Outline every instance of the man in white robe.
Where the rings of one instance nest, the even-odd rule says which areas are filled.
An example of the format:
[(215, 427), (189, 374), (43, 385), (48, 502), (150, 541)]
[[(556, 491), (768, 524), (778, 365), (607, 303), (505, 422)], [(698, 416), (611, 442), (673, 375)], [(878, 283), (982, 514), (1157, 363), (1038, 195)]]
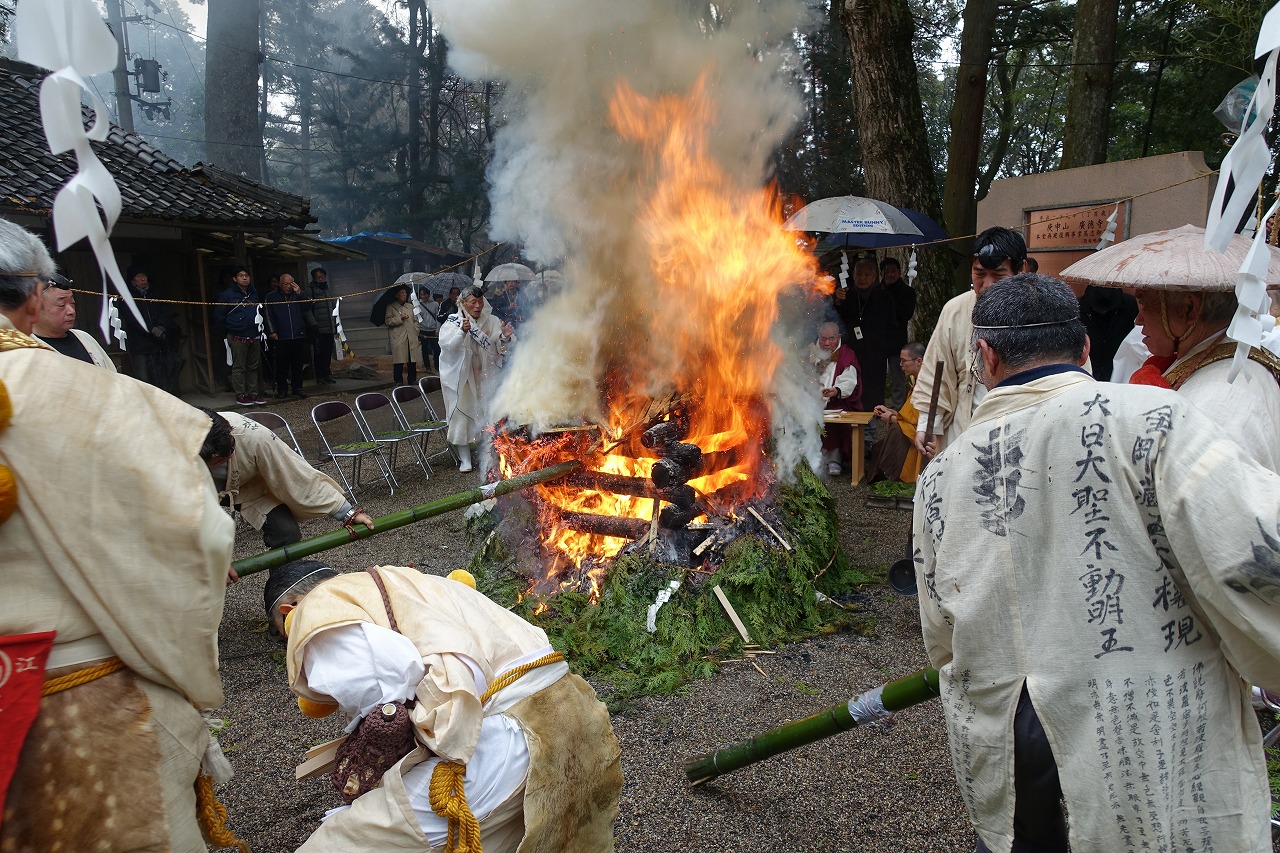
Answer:
[[(23, 749), (6, 797), (0, 843), (3, 850), (169, 850), (186, 853), (206, 850), (197, 824), (195, 784), (210, 738), (198, 708), (216, 708), (224, 702), (218, 670), (217, 636), (233, 540), (233, 524), (219, 507), (208, 475), (197, 454), (209, 424), (203, 413), (151, 385), (60, 355), (30, 335), (53, 264), (37, 237), (0, 219), (0, 462), (16, 483), (16, 507), (0, 524), (0, 645), (17, 635), (54, 632), (46, 661), (27, 654), (5, 669), (0, 684), (0, 750)], [(13, 721), (13, 675), (33, 672), (38, 715), (25, 738)], [(40, 698), (42, 667), (44, 679), (73, 674), (92, 680)]]
[[(542, 631), (473, 590), (470, 584), (394, 566), (341, 575), (315, 561), (298, 561), (273, 570), (265, 595), (269, 617), (288, 634), (288, 678), (304, 713), (316, 717), (340, 708), (352, 732), (363, 717), (388, 703), (410, 701), (419, 746), (386, 772), (379, 786), (357, 797), (350, 807), (332, 810), (301, 851), (398, 850), (444, 850), (450, 824), (431, 804), (432, 783), (452, 769), (462, 770), (462, 791), (486, 853), (510, 853), (524, 842), (524, 849), (611, 851), (621, 781), (620, 752), (605, 709), (585, 681), (571, 674)], [(373, 575), (375, 570), (386, 592), (385, 603)]]
[(440, 326), (440, 377), (446, 410), (447, 440), (455, 449), (460, 461), (459, 470), (465, 472), (473, 470), (471, 445), (478, 443), (481, 431), (486, 424), (487, 396), (491, 391), (506, 352), (515, 339), (514, 327), (493, 315), (492, 309), (479, 288), (470, 287), (460, 295), (457, 313), (448, 316)]
[[(926, 353), (911, 396), (911, 403), (921, 415), (916, 438), (917, 450), (925, 454), (925, 444), (934, 438), (925, 436), (931, 398), (935, 384), (940, 387), (934, 424), (935, 434), (942, 437), (942, 446), (948, 446), (969, 426), (973, 410), (986, 392), (972, 374), (970, 361), (971, 313), (976, 299), (989, 285), (1020, 272), (1026, 260), (1027, 251), (1024, 239), (1018, 232), (996, 227), (988, 229), (976, 238), (971, 266), (972, 289), (953, 298), (944, 305), (926, 349)], [(938, 361), (944, 369), (941, 376), (935, 376)]]
[(1245, 678), (1272, 689), (1280, 684), (1280, 478), (1251, 459), (1185, 398), (1168, 390), (1097, 383), (1081, 369), (1088, 348), (1075, 297), (1064, 284), (1048, 277), (1021, 275), (990, 287), (977, 301), (972, 318), (984, 382), (990, 389), (967, 431), (929, 466), (918, 481), (914, 530), (923, 635), (931, 662), (938, 667), (955, 771), (983, 851), (1112, 851), (1134, 849), (1269, 853), (1269, 793), (1258, 727)]

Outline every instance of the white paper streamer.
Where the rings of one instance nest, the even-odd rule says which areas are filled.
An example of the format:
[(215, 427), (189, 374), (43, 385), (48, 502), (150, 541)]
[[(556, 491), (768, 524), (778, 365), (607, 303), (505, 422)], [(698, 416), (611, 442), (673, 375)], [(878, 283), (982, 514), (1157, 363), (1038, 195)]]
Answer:
[(916, 248), (913, 244), (908, 263), (907, 275), (906, 278), (910, 287), (914, 288), (914, 279), (918, 276), (917, 265), (917, 255)]
[(1108, 244), (1116, 241), (1117, 219), (1120, 207), (1118, 202), (1112, 212), (1106, 220), (1107, 224), (1096, 247), (1096, 251), (1101, 251), (1106, 248)]
[[(1257, 189), (1271, 161), (1265, 131), (1273, 116), (1276, 93), (1277, 60), (1280, 55), (1280, 3), (1271, 8), (1263, 20), (1255, 50), (1255, 59), (1266, 56), (1264, 68), (1249, 107), (1245, 112), (1240, 135), (1223, 161), (1206, 225), (1205, 246), (1207, 250), (1223, 252), (1232, 238), (1234, 228), (1253, 203)], [(1257, 228), (1256, 212), (1249, 222), (1257, 231), (1252, 234), (1252, 243), (1239, 272), (1235, 290), (1239, 305), (1227, 330), (1227, 336), (1238, 343), (1228, 378), (1233, 382), (1244, 366), (1251, 347), (1262, 346), (1280, 356), (1280, 333), (1270, 312), (1271, 299), (1266, 291), (1266, 275), (1270, 259), (1270, 250), (1266, 243), (1266, 227)], [(1279, 198), (1261, 220), (1264, 224), (1280, 210)]]
[(268, 340), (265, 328), (264, 317), (264, 306), (261, 302), (255, 305), (255, 316), (254, 320), (258, 331), (258, 338), (262, 341), (263, 345), (269, 347)]
[[(141, 324), (142, 318), (120, 271), (107, 237), (123, 209), (119, 188), (90, 146), (90, 141), (105, 141), (110, 130), (105, 106), (84, 82), (85, 78), (115, 70), (119, 47), (91, 0), (44, 0), (19, 4), (14, 25), (19, 59), (52, 71), (40, 86), (42, 125), (52, 155), (73, 151), (77, 160), (77, 173), (57, 192), (52, 213), (58, 252), (85, 238), (94, 252), (103, 279), (100, 327), (105, 338), (110, 332), (108, 280)], [(92, 127), (84, 128), (81, 110), (81, 92), (88, 95), (94, 115)]]
[(1225, 250), (1245, 212), (1253, 202), (1256, 191), (1270, 163), (1270, 154), (1264, 132), (1272, 119), (1276, 94), (1277, 57), (1280, 53), (1280, 3), (1271, 9), (1264, 18), (1255, 50), (1255, 58), (1267, 57), (1249, 108), (1245, 110), (1240, 134), (1221, 164), (1219, 177), (1206, 224), (1205, 247), (1220, 252)]
[(478, 256), (475, 260), (473, 268), (473, 285), (478, 288), (483, 288), (483, 280), (480, 273)]
[(424, 324), (424, 314), (418, 294), (418, 289), (415, 284), (410, 283), (409, 288), (409, 292), (412, 306), (415, 317), (420, 327)]
[(232, 351), (229, 340), (223, 337), (223, 341), (226, 352), (226, 363), (229, 367), (234, 365), (234, 360)]
[(119, 314), (116, 297), (112, 297), (109, 301), (108, 315), (111, 332), (107, 336), (108, 341), (112, 335), (117, 339), (119, 347), (122, 351), (126, 351), (127, 347), (126, 342), (127, 334), (123, 327), (123, 324)]
[(342, 320), (340, 311), (341, 297), (337, 297), (331, 315), (334, 321), (335, 358), (340, 361), (351, 354), (342, 324)]
[(656, 626), (656, 617), (661, 607), (667, 603), (671, 598), (674, 592), (679, 589), (681, 582), (678, 580), (671, 580), (669, 584), (658, 592), (653, 604), (649, 606), (647, 613), (646, 627), (647, 633), (655, 633), (657, 629)]
[(847, 290), (848, 286), (849, 265), (847, 253), (841, 253), (841, 269), (838, 277), (841, 289)]

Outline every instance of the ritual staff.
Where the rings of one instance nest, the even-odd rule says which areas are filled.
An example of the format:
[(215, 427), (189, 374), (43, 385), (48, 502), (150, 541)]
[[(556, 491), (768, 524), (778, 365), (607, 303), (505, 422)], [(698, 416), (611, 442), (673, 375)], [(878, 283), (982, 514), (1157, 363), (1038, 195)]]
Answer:
[[(882, 406), (876, 406), (872, 413), (887, 426), (873, 445), (867, 473), (868, 482), (888, 480), (910, 483), (915, 483), (921, 467), (921, 455), (915, 446), (914, 441), (920, 415), (915, 409), (909, 397), (898, 411)], [(918, 342), (909, 342), (902, 348), (899, 358), (899, 366), (912, 386), (922, 366), (925, 346)]]
[(372, 529), (373, 522), (366, 512), (350, 504), (336, 482), (312, 466), (271, 430), (251, 419), (233, 412), (218, 413), (205, 410), (212, 421), (199, 453), (212, 475), (220, 497), (255, 529), (261, 531), (265, 548), (276, 548), (302, 540), (299, 521), (328, 515), (349, 528), (356, 523)]
[(471, 445), (479, 441), (480, 433), (486, 422), (486, 395), (492, 392), (499, 368), (507, 350), (516, 337), (512, 324), (497, 319), (479, 287), (472, 286), (463, 291), (458, 302), (459, 310), (444, 321), (440, 329), (440, 377), (446, 410), (447, 440), (454, 447), (459, 459), (459, 470), (465, 472), (473, 470)]
[[(819, 387), (826, 412), (862, 411), (861, 395), (863, 388), (858, 358), (853, 350), (843, 344), (836, 322), (827, 322), (820, 325), (817, 343), (810, 348), (810, 360), (817, 370)], [(835, 477), (842, 472), (842, 457), (854, 452), (862, 452), (863, 448), (850, 448), (852, 429), (848, 424), (828, 423), (824, 425), (822, 444), (827, 473)]]
[(1258, 464), (1186, 398), (1164, 389), (1097, 382), (1081, 368), (1089, 347), (1075, 296), (1065, 284), (1045, 276), (1023, 274), (990, 286), (978, 297), (972, 315), (983, 383), (990, 389), (967, 430), (920, 475), (915, 499), (914, 540), (923, 634), (930, 661), (937, 667), (954, 766), (982, 851), (1113, 851), (1136, 849), (1270, 853), (1270, 794), (1247, 679), (1274, 690), (1280, 677), (1280, 477)]
[[(953, 298), (944, 305), (927, 347), (922, 367), (910, 399), (916, 411), (928, 411), (934, 384), (940, 386), (934, 424), (936, 436), (941, 436), (941, 446), (948, 445), (969, 426), (973, 411), (985, 392), (972, 372), (970, 315), (976, 299), (990, 284), (1011, 276), (1023, 269), (1027, 252), (1025, 241), (1019, 233), (997, 226), (983, 232), (975, 239), (971, 269), (972, 289)], [(933, 443), (934, 437), (925, 437), (926, 423), (919, 423), (915, 442), (918, 450), (924, 453), (926, 443)], [(941, 377), (934, 374), (939, 360), (943, 369)]]
[[(1068, 283), (1089, 283), (1111, 287), (1132, 287), (1137, 301), (1137, 321), (1150, 356), (1128, 381), (1171, 388), (1186, 396), (1209, 417), (1224, 424), (1224, 432), (1274, 472), (1280, 470), (1280, 359), (1265, 349), (1253, 348), (1237, 379), (1229, 380), (1237, 344), (1225, 335), (1238, 304), (1234, 291), (1238, 268), (1250, 246), (1250, 240), (1239, 235), (1230, 242), (1225, 263), (1204, 251), (1204, 229), (1188, 225), (1175, 230), (1153, 232), (1118, 243), (1063, 270)], [(1280, 277), (1280, 252), (1270, 248), (1272, 273)]]
[[(4, 591), (0, 596), (0, 776), (0, 850), (169, 850), (186, 853), (206, 850), (197, 818), (197, 780), (210, 738), (200, 711), (222, 705), (217, 642), (234, 531), (196, 454), (209, 426), (202, 413), (157, 388), (60, 355), (29, 335), (54, 264), (36, 235), (0, 219), (0, 550)], [(198, 787), (211, 799), (212, 783), (207, 778)]]
[(461, 582), (394, 566), (342, 574), (313, 561), (298, 561), (273, 570), (264, 592), (269, 616), (288, 636), (287, 677), (304, 713), (318, 717), (341, 709), (356, 740), (369, 715), (399, 712), (395, 703), (404, 703), (411, 718), (408, 753), (383, 773), (379, 786), (357, 794), (350, 807), (331, 812), (299, 851), (405, 850), (540, 851), (611, 851), (622, 778), (619, 748), (605, 708), (585, 681), (572, 673), (542, 631), (475, 591), (466, 573)]
[(75, 300), (71, 289), (72, 281), (55, 273), (44, 290), (39, 318), (35, 323), (33, 331), (35, 336), (58, 352), (115, 373), (116, 367), (101, 345), (89, 334), (75, 328), (76, 314)]

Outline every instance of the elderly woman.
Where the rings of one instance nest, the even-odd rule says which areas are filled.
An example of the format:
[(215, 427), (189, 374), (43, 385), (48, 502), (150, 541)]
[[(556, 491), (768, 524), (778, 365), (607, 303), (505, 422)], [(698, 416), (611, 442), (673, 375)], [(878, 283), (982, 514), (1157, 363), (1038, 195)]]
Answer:
[(414, 348), (418, 346), (418, 323), (412, 307), (409, 303), (409, 286), (403, 286), (395, 293), (395, 300), (386, 308), (385, 323), (389, 331), (393, 369), (393, 378), (396, 385), (403, 384), (405, 378), (404, 369), (407, 364), (407, 380), (410, 385), (416, 383), (416, 365), (413, 358)]
[(440, 325), (440, 373), (448, 426), (447, 439), (455, 448), (460, 461), (459, 470), (464, 472), (473, 470), (471, 444), (477, 442), (485, 421), (485, 394), (490, 392), (503, 356), (514, 339), (514, 329), (511, 324), (497, 319), (479, 287), (470, 287), (459, 297), (459, 310)]

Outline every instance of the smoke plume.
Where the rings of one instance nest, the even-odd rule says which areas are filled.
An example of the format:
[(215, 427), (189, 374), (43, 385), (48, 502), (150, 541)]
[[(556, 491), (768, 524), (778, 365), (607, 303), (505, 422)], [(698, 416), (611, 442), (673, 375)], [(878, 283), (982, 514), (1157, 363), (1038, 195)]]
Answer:
[(508, 83), (490, 176), (491, 238), (520, 243), (529, 260), (563, 264), (566, 283), (520, 330), (516, 353), (491, 401), (491, 415), (540, 429), (584, 419), (608, 424), (612, 388), (658, 398), (674, 392), (698, 396), (706, 370), (718, 371), (727, 394), (754, 395), (769, 401), (775, 456), (784, 475), (800, 460), (816, 466), (821, 403), (802, 358), (810, 337), (800, 309), (779, 320), (779, 301), (802, 301), (813, 282), (812, 262), (761, 208), (770, 155), (789, 130), (801, 106), (790, 76), (790, 35), (809, 13), (801, 0), (739, 0), (699, 6), (686, 0), (439, 0), (433, 5), (451, 46), (450, 61), (462, 76)]

